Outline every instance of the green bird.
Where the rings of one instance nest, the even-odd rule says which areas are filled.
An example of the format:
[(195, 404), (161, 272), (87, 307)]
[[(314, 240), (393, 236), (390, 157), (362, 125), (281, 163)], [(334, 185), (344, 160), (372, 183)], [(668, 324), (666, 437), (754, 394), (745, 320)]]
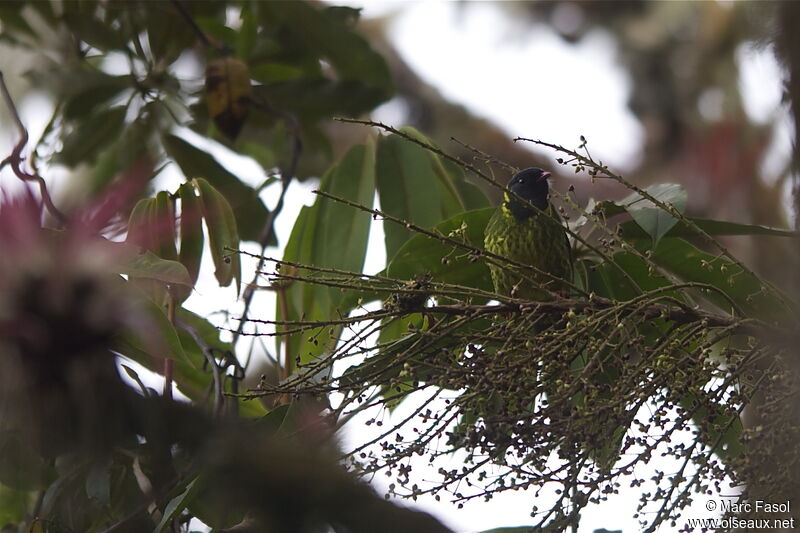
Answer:
[(508, 189), (521, 198), (506, 193), (502, 204), (491, 218), (485, 230), (485, 247), (487, 251), (525, 265), (532, 266), (539, 270), (528, 270), (490, 263), (489, 266), (495, 290), (499, 294), (536, 301), (552, 300), (551, 292), (564, 291), (568, 288), (558, 278), (571, 282), (573, 270), (571, 248), (560, 216), (548, 199), (549, 187), (547, 179), (551, 174), (539, 168), (527, 168), (515, 174), (508, 184)]

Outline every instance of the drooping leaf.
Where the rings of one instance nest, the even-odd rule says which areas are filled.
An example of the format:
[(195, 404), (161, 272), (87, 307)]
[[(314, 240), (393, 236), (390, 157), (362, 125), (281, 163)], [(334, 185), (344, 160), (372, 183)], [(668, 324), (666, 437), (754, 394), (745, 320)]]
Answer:
[[(173, 158), (180, 167), (184, 175), (189, 179), (200, 177), (204, 178), (225, 197), (234, 211), (240, 236), (244, 240), (257, 241), (267, 220), (268, 212), (255, 190), (241, 182), (238, 178), (222, 166), (214, 157), (177, 136), (169, 134), (163, 137), (163, 144), (169, 156)], [(277, 241), (272, 241), (273, 246)]]
[(155, 216), (156, 202), (155, 198), (144, 198), (137, 202), (131, 212), (128, 222), (128, 231), (126, 242), (140, 247), (145, 250), (154, 250), (158, 248), (158, 241), (157, 226), (152, 226)]
[[(192, 285), (196, 283), (198, 278), (204, 246), (204, 236), (202, 226), (202, 207), (195, 188), (191, 183), (184, 183), (179, 188), (178, 193), (181, 203), (180, 228), (180, 239), (179, 262), (187, 269)], [(191, 294), (191, 288), (184, 290), (178, 295), (181, 302)]]
[(175, 230), (176, 220), (173, 205), (169, 195), (166, 191), (160, 191), (156, 194), (155, 201), (155, 206), (152, 213), (154, 218), (149, 222), (153, 225), (157, 248), (153, 250), (159, 257), (173, 261), (177, 261), (176, 237)]
[(234, 251), (239, 249), (240, 242), (235, 218), (230, 205), (224, 196), (206, 180), (202, 178), (195, 178), (192, 183), (197, 187), (203, 215), (208, 230), (210, 250), (215, 267), (215, 276), (221, 286), (227, 286), (235, 279), (237, 295), (240, 291), (241, 277), (241, 267), (239, 254)]

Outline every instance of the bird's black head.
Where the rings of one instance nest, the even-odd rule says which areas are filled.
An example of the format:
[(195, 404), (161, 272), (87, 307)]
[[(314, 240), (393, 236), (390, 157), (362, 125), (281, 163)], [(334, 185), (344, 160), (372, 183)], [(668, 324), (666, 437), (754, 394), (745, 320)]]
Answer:
[[(507, 185), (509, 189), (541, 210), (547, 209), (549, 188), (547, 179), (551, 174), (539, 168), (527, 168), (514, 175)], [(519, 220), (524, 220), (535, 213), (530, 206), (511, 196), (507, 200), (507, 205), (512, 214)]]

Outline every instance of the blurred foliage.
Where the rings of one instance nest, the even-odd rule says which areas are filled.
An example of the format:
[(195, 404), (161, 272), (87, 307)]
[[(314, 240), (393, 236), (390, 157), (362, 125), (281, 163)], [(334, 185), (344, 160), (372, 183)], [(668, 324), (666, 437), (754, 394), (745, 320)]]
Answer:
[[(796, 392), (796, 376), (785, 363), (794, 340), (798, 304), (769, 279), (786, 280), (781, 271), (759, 275), (717, 238), (757, 236), (754, 247), (789, 257), (776, 240), (797, 239), (775, 219), (778, 187), (756, 179), (767, 129), (749, 122), (738, 95), (735, 52), (742, 43), (762, 36), (745, 7), (701, 3), (500, 3), (497, 8), (550, 23), (571, 43), (599, 26), (614, 34), (633, 79), (631, 105), (649, 136), (635, 183), (592, 160), (584, 142), (576, 151), (545, 143), (579, 191), (553, 194), (575, 252), (576, 272), (570, 297), (533, 303), (493, 292), (487, 262), (529, 277), (530, 268), (483, 250), (484, 230), (503, 186), (496, 178), (532, 161), (522, 142), (511, 145), (499, 129), (428, 91), (389, 47), (379, 24), (361, 26), (357, 9), (306, 2), (83, 1), (2, 2), (0, 16), (3, 45), (37, 57), (26, 78), (55, 103), (41, 140), (22, 138), (3, 165), (25, 182), (41, 181), (41, 202), (30, 192), (4, 196), (0, 208), (0, 517), (4, 531), (188, 531), (194, 517), (218, 531), (448, 531), (430, 516), (388, 503), (356, 477), (383, 471), (392, 478), (386, 497), (449, 493), (457, 504), (511, 490), (558, 486), (558, 498), (533, 514), (543, 531), (576, 527), (583, 507), (609, 498), (623, 480), (650, 490), (640, 506), (644, 528), (675, 520), (694, 494), (717, 490), (726, 478), (747, 483), (752, 494), (778, 501), (768, 482), (792, 475), (757, 471), (774, 453), (788, 459), (785, 444), (769, 441), (779, 420), (775, 406)], [(207, 268), (221, 287), (234, 287), (243, 304), (225, 311), (225, 330), (184, 306)], [(276, 243), (274, 224), (291, 181), (319, 178), (316, 201), (302, 208), (278, 259), (263, 252)], [(363, 411), (378, 428), (409, 396), (420, 402), (410, 417), (388, 422), (375, 440), (343, 452), (337, 449), (334, 431)], [(412, 111), (403, 129), (363, 120), (379, 133), (330, 119), (366, 115), (397, 94)], [(63, 215), (51, 203), (36, 163), (71, 172), (75, 198)], [(276, 371), (245, 392), (242, 380), (258, 371), (239, 341), (248, 336), (275, 336), (275, 349), (261, 345)], [(729, 223), (701, 206), (725, 204), (740, 193), (749, 202), (765, 196), (772, 204)], [(363, 273), (372, 224), (382, 225), (387, 266), (376, 275)], [(464, 451), (464, 467), (440, 467), (438, 479), (424, 481), (412, 475), (412, 456), (434, 462)], [(263, 169), (262, 183), (248, 183), (222, 160), (226, 149), (250, 158)], [(720, 117), (708, 118), (697, 107), (704, 94), (719, 88), (731, 104)], [(662, 468), (648, 481), (631, 473), (657, 453), (672, 458), (677, 474)], [(254, 316), (253, 294), (261, 289), (275, 292), (275, 319)], [(169, 164), (185, 178), (174, 190), (156, 190), (153, 180)], [(619, 200), (588, 201), (587, 190), (592, 183), (614, 183)], [(713, 202), (688, 181), (701, 174), (712, 178)], [(257, 261), (251, 282), (241, 283), (243, 256)], [(142, 369), (164, 375), (164, 392), (156, 391)], [(466, 135), (453, 153), (444, 149), (453, 130)], [(241, 250), (243, 240), (259, 244), (259, 255)], [(173, 384), (190, 402), (171, 401)], [(577, 18), (565, 30), (563, 5)], [(765, 423), (747, 426), (746, 410)]]

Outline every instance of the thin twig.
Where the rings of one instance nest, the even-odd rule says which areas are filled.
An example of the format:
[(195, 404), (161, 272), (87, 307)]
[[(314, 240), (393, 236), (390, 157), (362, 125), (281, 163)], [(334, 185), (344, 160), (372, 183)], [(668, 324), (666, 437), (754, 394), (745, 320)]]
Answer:
[(196, 23), (191, 15), (182, 4), (179, 0), (171, 0), (171, 2), (190, 26), (204, 45), (209, 48), (216, 48), (205, 33)]

